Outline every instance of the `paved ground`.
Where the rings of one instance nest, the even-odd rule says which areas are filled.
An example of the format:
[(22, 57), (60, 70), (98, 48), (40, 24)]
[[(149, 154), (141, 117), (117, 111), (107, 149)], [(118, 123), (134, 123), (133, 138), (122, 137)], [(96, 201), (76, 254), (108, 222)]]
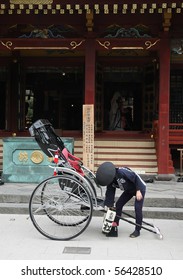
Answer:
[[(82, 259), (83, 255), (75, 252), (70, 254), (64, 253), (64, 248), (68, 246), (71, 247), (90, 247), (90, 253), (84, 255), (85, 259), (154, 259), (179, 260), (183, 259), (183, 244), (182, 240), (183, 232), (183, 220), (146, 219), (160, 228), (165, 239), (159, 240), (157, 235), (144, 230), (142, 230), (140, 238), (132, 239), (128, 237), (135, 227), (122, 220), (119, 229), (119, 238), (108, 238), (101, 233), (102, 217), (92, 217), (91, 223), (85, 232), (77, 238), (70, 241), (53, 241), (46, 238), (39, 233), (34, 227), (28, 215), (6, 214), (0, 214), (0, 260), (21, 259)], [(183, 198), (183, 183), (172, 181), (163, 182), (156, 181), (152, 184), (148, 184), (146, 198), (150, 197), (159, 198), (169, 198), (173, 197), (178, 198)], [(31, 193), (35, 186), (34, 184), (22, 184), (6, 183), (0, 187), (0, 193), (26, 193)], [(113, 248), (118, 247), (117, 251)]]
[[(164, 277), (156, 277), (150, 278), (150, 276), (146, 279), (164, 279), (168, 280), (173, 278), (175, 269), (177, 274), (176, 280), (182, 279), (181, 270), (183, 263), (183, 220), (146, 219), (146, 221), (154, 224), (159, 227), (164, 238), (161, 240), (157, 235), (144, 230), (141, 231), (141, 236), (134, 239), (129, 238), (129, 234), (133, 231), (134, 226), (122, 220), (119, 229), (119, 238), (111, 238), (107, 237), (101, 233), (102, 217), (98, 217), (94, 216), (88, 228), (78, 237), (69, 241), (53, 241), (41, 235), (34, 227), (28, 215), (12, 214), (0, 214), (0, 275), (3, 280), (9, 279), (12, 275), (14, 279), (21, 280), (20, 271), (22, 266), (31, 265), (34, 267), (41, 264), (53, 266), (57, 266), (61, 264), (65, 266), (69, 264), (74, 266), (78, 265), (82, 267), (87, 261), (93, 261), (86, 264), (91, 268), (96, 266), (110, 268), (110, 273), (104, 277), (100, 277), (100, 279), (121, 279), (121, 277), (128, 279), (134, 279), (134, 278), (115, 274), (116, 272), (111, 273), (112, 269), (117, 265), (122, 266), (128, 264), (135, 266), (144, 265), (154, 265), (154, 260), (156, 265), (163, 266), (165, 261), (166, 269), (164, 266)], [(147, 197), (169, 197), (183, 198), (183, 183), (171, 182), (156, 182), (152, 184), (148, 184)], [(4, 184), (0, 189), (0, 193), (6, 192), (12, 192), (12, 188), (16, 192), (26, 193), (32, 191), (35, 185), (23, 184)], [(73, 279), (73, 277), (63, 277), (61, 279)], [(46, 277), (43, 279), (52, 279)], [(142, 279), (136, 277), (135, 279)]]
[[(133, 231), (133, 227), (134, 226), (122, 221), (119, 230), (119, 234), (118, 238), (111, 238), (107, 237), (101, 233), (101, 229), (102, 217), (93, 217), (91, 223), (84, 233), (78, 237), (70, 241), (56, 241), (50, 240), (41, 235), (34, 227), (31, 221), (27, 215), (12, 215), (2, 214), (0, 217), (1, 230), (0, 228), (0, 260), (36, 260), (40, 259), (45, 260), (79, 260), (84, 258), (86, 260), (109, 260), (107, 259), (115, 260), (134, 260), (138, 259), (145, 260), (183, 260), (183, 244), (182, 240), (183, 230), (183, 221), (178, 220), (174, 221), (170, 220), (148, 220), (160, 228), (164, 237), (161, 241), (157, 235), (142, 229), (140, 237), (133, 239), (129, 238), (129, 234)], [(70, 253), (66, 253), (69, 248), (74, 251)], [(79, 248), (75, 251), (73, 247)], [(86, 248), (82, 252), (81, 248)]]
[[(182, 280), (183, 250), (182, 234), (183, 232), (183, 220), (148, 220), (160, 228), (164, 236), (164, 239), (159, 239), (158, 235), (142, 230), (140, 237), (133, 239), (129, 238), (129, 234), (133, 231), (133, 226), (125, 222), (121, 222), (118, 238), (107, 237), (101, 233), (101, 217), (93, 217), (91, 223), (82, 235), (70, 241), (55, 241), (48, 239), (40, 234), (33, 226), (31, 221), (27, 215), (1, 214), (0, 219), (1, 228), (0, 231), (0, 278), (4, 280), (15, 279), (13, 280), (30, 279), (55, 279), (55, 276), (51, 274), (50, 269), (58, 269), (62, 268), (67, 271), (67, 274), (61, 274), (62, 279), (87, 279), (85, 273), (86, 269), (92, 272), (89, 279), (98, 279), (99, 275), (101, 280), (121, 279), (155, 279), (172, 280), (176, 273), (176, 280)], [(136, 274), (136, 270), (141, 271), (143, 266), (143, 271), (150, 271), (151, 275), (144, 278), (142, 275), (135, 274), (134, 278), (128, 273), (122, 274), (130, 268)], [(154, 276), (154, 270), (161, 274)], [(80, 270), (85, 277), (81, 278)], [(43, 268), (45, 273), (43, 278)]]

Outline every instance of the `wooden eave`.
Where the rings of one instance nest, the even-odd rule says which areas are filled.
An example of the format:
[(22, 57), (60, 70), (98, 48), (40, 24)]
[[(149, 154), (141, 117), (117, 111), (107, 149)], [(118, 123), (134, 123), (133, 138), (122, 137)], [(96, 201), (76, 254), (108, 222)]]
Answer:
[(106, 14), (111, 13), (113, 14), (124, 13), (122, 14), (129, 13), (133, 14), (138, 13), (162, 13), (167, 9), (169, 13), (172, 12), (181, 13), (183, 8), (183, 1), (175, 1), (153, 0), (143, 1), (139, 0), (133, 1), (118, 1), (107, 1), (103, 0), (93, 1), (81, 1), (69, 0), (65, 1), (53, 0), (12, 0), (8, 1), (6, 0), (2, 0), (0, 6), (0, 14), (8, 14), (10, 15), (15, 13), (19, 15), (24, 13), (28, 15), (28, 14), (32, 13), (39, 14), (58, 14), (56, 13), (63, 14), (67, 13), (70, 14), (75, 14), (90, 13), (92, 10), (94, 14), (99, 14), (101, 13)]
[[(2, 0), (0, 4), (0, 26), (1, 30), (0, 45), (0, 51), (7, 54), (14, 52), (39, 51), (50, 50), (74, 52), (77, 51), (84, 51), (86, 46), (86, 38), (91, 38), (95, 39), (95, 49), (99, 51), (124, 50), (156, 50), (159, 48), (161, 35), (168, 34), (170, 39), (173, 33), (173, 38), (181, 38), (183, 33), (182, 25), (183, 1), (153, 1), (149, 0), (143, 1), (138, 0), (134, 1), (107, 1), (101, 0), (95, 1), (77, 1), (71, 0), (65, 1), (53, 0)], [(68, 24), (74, 26), (80, 35), (76, 38), (15, 38), (3, 36), (12, 26), (20, 24), (20, 26), (32, 23), (35, 28), (46, 29), (52, 23), (57, 24)], [(124, 23), (127, 29), (140, 23), (148, 25), (152, 33), (150, 38), (99, 38), (102, 32), (110, 25), (115, 24), (116, 21), (122, 27)], [(170, 33), (171, 26), (173, 28)]]
[(149, 18), (151, 21), (150, 25), (156, 26), (160, 20), (161, 22), (161, 26), (159, 26), (159, 31), (161, 27), (165, 32), (169, 31), (172, 21), (172, 17), (181, 16), (183, 12), (183, 1), (166, 1), (162, 0), (154, 1), (149, 0), (143, 1), (139, 0), (133, 1), (126, 1), (122, 3), (122, 1), (107, 1), (103, 0), (93, 1), (78, 1), (70, 0), (66, 1), (52, 0), (2, 0), (0, 4), (0, 12), (1, 28), (4, 29), (8, 28), (14, 24), (31, 24), (37, 26), (43, 26), (47, 27), (51, 24), (61, 24), (65, 23), (74, 26), (85, 36), (84, 32), (94, 32), (98, 33), (100, 29), (100, 25), (105, 27), (112, 22), (110, 17), (113, 17), (113, 23), (118, 22), (129, 24), (137, 23), (141, 19), (144, 24), (149, 24)]

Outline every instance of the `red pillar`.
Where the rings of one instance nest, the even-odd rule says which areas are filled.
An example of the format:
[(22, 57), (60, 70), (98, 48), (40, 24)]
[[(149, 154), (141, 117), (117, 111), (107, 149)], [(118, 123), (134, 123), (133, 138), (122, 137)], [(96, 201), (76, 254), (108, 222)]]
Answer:
[(160, 46), (159, 53), (159, 65), (160, 69), (159, 76), (159, 129), (158, 150), (158, 175), (168, 175), (169, 171), (169, 116), (169, 107), (170, 85), (170, 42), (168, 38), (164, 38), (166, 39), (162, 39)]
[(95, 102), (95, 69), (96, 59), (95, 44), (95, 40), (93, 39), (87, 39), (86, 43), (85, 58), (85, 98), (84, 100), (85, 104), (94, 104)]

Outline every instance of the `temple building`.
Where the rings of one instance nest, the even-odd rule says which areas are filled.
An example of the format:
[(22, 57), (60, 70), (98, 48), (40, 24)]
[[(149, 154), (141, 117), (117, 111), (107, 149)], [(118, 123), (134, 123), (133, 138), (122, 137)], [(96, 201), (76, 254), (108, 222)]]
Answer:
[(142, 1), (115, 1), (31, 0), (1, 0), (0, 9), (0, 138), (16, 136), (21, 137), (30, 137), (28, 129), (32, 123), (38, 119), (48, 119), (59, 134), (64, 137), (73, 137), (75, 141), (74, 153), (82, 158), (83, 124), (83, 105), (93, 105), (94, 111), (94, 166), (95, 170), (100, 163), (106, 160), (115, 162), (119, 166), (125, 165), (142, 173), (155, 174), (160, 178), (175, 174), (181, 167), (181, 161), (183, 142), (183, 1), (148, 0)]

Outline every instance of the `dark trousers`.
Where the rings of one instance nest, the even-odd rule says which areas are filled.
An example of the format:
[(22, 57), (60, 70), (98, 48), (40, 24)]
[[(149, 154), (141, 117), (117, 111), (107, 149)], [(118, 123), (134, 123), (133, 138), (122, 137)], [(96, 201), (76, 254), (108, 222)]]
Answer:
[[(135, 218), (136, 224), (139, 224), (134, 228), (139, 231), (140, 231), (141, 227), (140, 227), (142, 224), (143, 216), (142, 212), (145, 194), (145, 190), (144, 192), (141, 192), (143, 197), (140, 201), (135, 198), (134, 206), (135, 210)], [(117, 201), (116, 204), (116, 216), (121, 216), (122, 214), (123, 207), (134, 195), (126, 191), (124, 191)], [(109, 207), (113, 206), (114, 205), (114, 201), (115, 193), (116, 189), (113, 187), (108, 185), (106, 193), (105, 205)], [(119, 222), (120, 218), (116, 217), (115, 220), (116, 223), (119, 224)]]

